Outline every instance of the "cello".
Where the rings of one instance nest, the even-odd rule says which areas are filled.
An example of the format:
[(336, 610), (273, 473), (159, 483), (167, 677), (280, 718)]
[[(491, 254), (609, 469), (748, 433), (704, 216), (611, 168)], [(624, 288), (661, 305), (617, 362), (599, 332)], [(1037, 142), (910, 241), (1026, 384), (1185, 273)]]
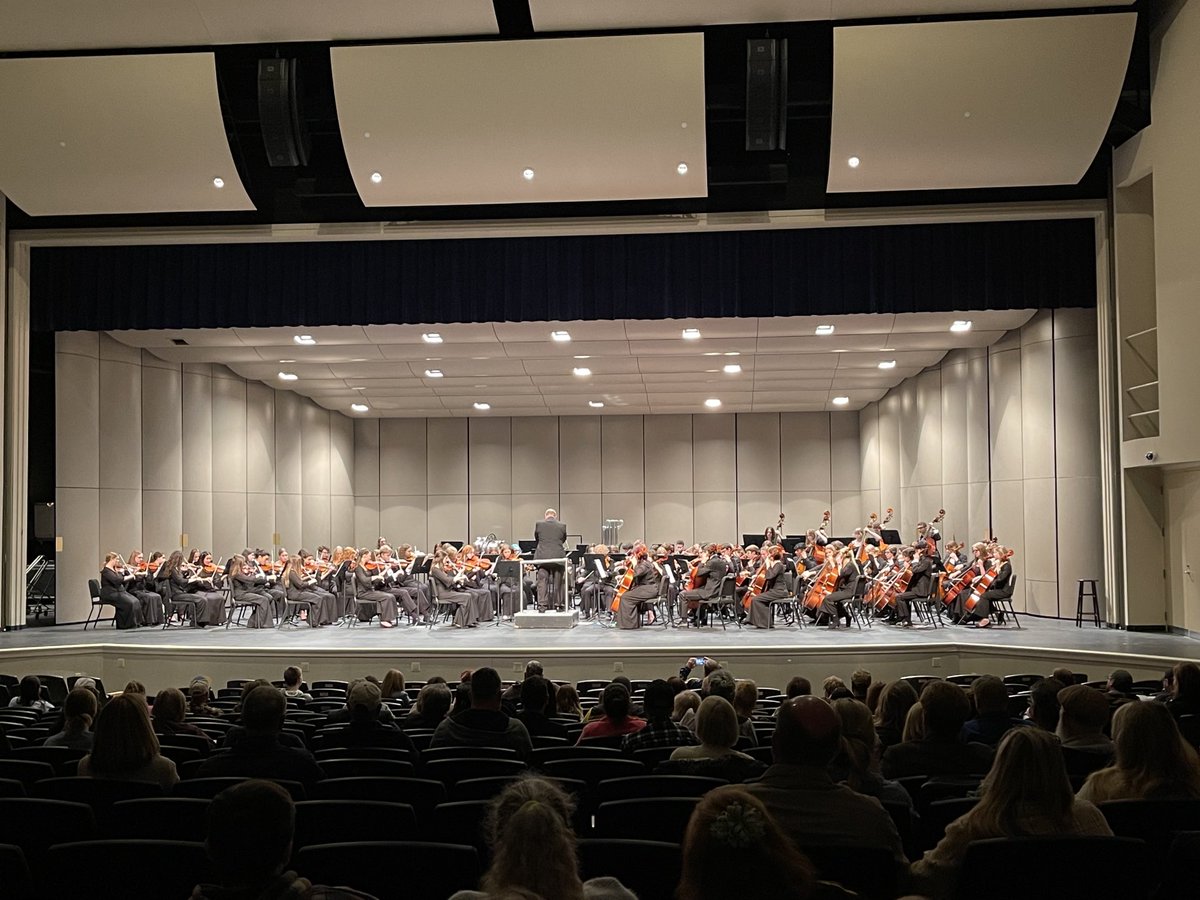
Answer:
[(1014, 551), (1010, 549), (994, 558), (993, 563), (983, 575), (976, 579), (973, 588), (964, 605), (964, 609), (968, 612), (972, 612), (980, 601), (983, 594), (991, 587), (1005, 562), (1012, 557)]
[(633, 585), (639, 553), (636, 546), (626, 560), (626, 568), (610, 606), (610, 612), (617, 613), (622, 597)]
[(745, 610), (749, 610), (751, 606), (753, 599), (763, 592), (766, 582), (767, 571), (770, 563), (773, 562), (764, 557), (761, 564), (750, 582), (749, 588), (743, 598), (742, 604)]
[(826, 596), (834, 591), (839, 575), (836, 554), (830, 554), (805, 597), (804, 605), (807, 610), (814, 611), (820, 608)]

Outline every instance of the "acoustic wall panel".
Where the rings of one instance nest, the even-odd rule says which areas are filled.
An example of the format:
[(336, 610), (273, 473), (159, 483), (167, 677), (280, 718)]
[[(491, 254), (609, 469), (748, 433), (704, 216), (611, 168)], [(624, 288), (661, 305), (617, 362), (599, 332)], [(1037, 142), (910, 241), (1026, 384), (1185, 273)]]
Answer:
[[(369, 496), (357, 495), (353, 502), (353, 540), (356, 547), (372, 547), (379, 536), (386, 536), (382, 528), (380, 510), (382, 499), (378, 496)], [(415, 523), (410, 522), (407, 533), (412, 535)], [(424, 537), (424, 516), (420, 521), (422, 537)]]
[(273, 493), (275, 489), (275, 418), (274, 391), (262, 384), (254, 382), (246, 382), (246, 432), (247, 490), (250, 494)]
[(116, 552), (126, 558), (132, 547), (131, 538), (142, 534), (142, 507), (139, 489), (125, 488), (101, 488), (99, 490), (99, 507), (102, 512), (99, 519), (99, 541), (100, 551), (96, 565), (97, 571), (107, 552)]
[(306, 493), (301, 495), (301, 534), (302, 546), (314, 554), (318, 545), (332, 546), (329, 541), (341, 539), (331, 537), (331, 497), (327, 494), (310, 494)]
[(436, 495), (431, 494), (428, 499), (427, 531), (430, 542), (449, 540), (463, 540), (469, 531), (468, 512), (468, 498), (466, 494), (452, 494)]
[[(213, 549), (213, 522), (212, 491), (186, 490), (182, 492), (182, 508), (184, 528), (189, 537), (187, 549), (196, 548), (212, 550), (216, 555), (222, 555), (224, 548)], [(174, 547), (178, 540), (177, 537), (170, 546)]]
[(238, 553), (248, 545), (248, 497), (244, 490), (238, 491), (219, 491), (212, 492), (212, 535), (211, 544), (214, 553), (227, 559)]
[(993, 482), (1019, 480), (1024, 476), (1022, 453), (1022, 430), (1023, 426), (1021, 368), (1021, 354), (1018, 349), (989, 354), (989, 420), (991, 445), (990, 470)]
[(283, 493), (277, 493), (274, 498), (275, 518), (275, 529), (280, 536), (280, 545), (288, 549), (290, 553), (296, 553), (303, 546), (303, 526), (302, 517), (303, 513), (302, 498), (301, 494)]
[(182, 402), (181, 407), (183, 483), (184, 490), (195, 491), (212, 491), (213, 441), (213, 419), (211, 366), (207, 364), (184, 364), (182, 376)]
[(706, 543), (729, 541), (729, 535), (736, 534), (737, 522), (737, 501), (735, 492), (697, 492), (693, 496), (693, 519), (694, 525), (693, 540)]
[[(696, 492), (734, 493), (737, 488), (737, 456), (735, 438), (735, 416), (728, 414), (694, 415), (692, 424), (693, 440), (693, 484)], [(735, 527), (736, 519), (730, 518), (731, 527)]]
[(181, 490), (163, 490), (144, 488), (141, 493), (142, 517), (141, 547), (148, 557), (152, 551), (158, 550), (168, 555), (174, 549), (178, 549), (180, 536), (184, 529), (183, 496)]
[[(386, 495), (414, 495), (427, 493), (430, 445), (430, 432), (425, 419), (408, 420), (381, 420), (378, 432), (378, 491)], [(440, 446), (432, 452), (441, 453), (446, 449)], [(372, 453), (369, 449), (365, 460), (369, 462)]]
[[(465, 495), (468, 489), (468, 464), (467, 419), (430, 419), (427, 424), (427, 491), (431, 496), (452, 494)], [(465, 506), (462, 511), (460, 529), (466, 528)], [(434, 530), (435, 522), (431, 505), (430, 529)], [(437, 522), (443, 528), (450, 520)]]
[(643, 452), (643, 421), (641, 416), (606, 416), (601, 418), (601, 456), (602, 490), (605, 494), (623, 492), (641, 492), (644, 487), (645, 466)]
[(63, 542), (63, 550), (57, 554), (56, 585), (56, 621), (61, 622), (76, 622), (85, 620), (91, 605), (87, 589), (87, 580), (97, 578), (100, 564), (97, 557), (100, 552), (99, 512), (99, 490), (95, 488), (76, 488), (59, 486), (56, 492), (56, 529)]
[(595, 509), (581, 508), (573, 503), (571, 508), (561, 504), (559, 494), (546, 493), (513, 494), (509, 500), (510, 514), (507, 527), (496, 531), (498, 538), (511, 542), (532, 539), (535, 524), (543, 520), (546, 508), (555, 508), (559, 513), (559, 518), (567, 527), (569, 535), (581, 535), (595, 534), (598, 541), (600, 533), (599, 516), (599, 495), (573, 495), (595, 497)]
[[(780, 477), (783, 490), (828, 490), (831, 485), (833, 464), (830, 413), (780, 413)], [(853, 467), (856, 481), (861, 467), (856, 450)], [(839, 447), (839, 452), (845, 452), (847, 447)], [(857, 443), (857, 421), (854, 425)], [(857, 413), (849, 414), (857, 419)]]
[(353, 497), (354, 491), (355, 450), (354, 437), (356, 421), (339, 414), (328, 414), (328, 420), (330, 443), (330, 494), (334, 496)]
[(247, 492), (248, 433), (247, 428), (247, 383), (224, 370), (223, 374), (214, 373), (212, 384), (213, 399), (213, 492)]
[(74, 440), (57, 440), (56, 451), (57, 483), (59, 487), (95, 488), (99, 486), (100, 464), (96, 444), (100, 432), (99, 371), (98, 349), (94, 340), (89, 348), (76, 344), (76, 349), (85, 349), (86, 354), (57, 352), (56, 356), (55, 407), (57, 432), (62, 435), (74, 435)]
[(568, 416), (559, 418), (559, 458), (558, 462), (560, 490), (564, 495), (568, 493), (600, 493), (602, 483), (601, 448), (601, 416)]
[[(360, 497), (380, 496), (381, 490), (381, 425), (388, 420), (374, 419), (357, 419), (353, 421), (354, 431), (353, 438), (354, 462), (352, 486), (355, 496)], [(420, 471), (425, 471), (423, 455)], [(423, 436), (420, 444), (424, 447)]]
[(780, 487), (781, 473), (780, 416), (772, 413), (752, 413), (736, 415), (737, 482), (739, 493), (758, 491), (775, 492), (777, 497)]
[[(861, 488), (860, 443), (858, 416), (856, 412), (835, 412), (828, 414), (830, 441), (830, 468), (831, 486), (834, 491), (849, 491), (856, 492)], [(815, 486), (821, 485), (818, 480)]]
[(559, 487), (559, 442), (560, 420), (553, 417), (516, 417), (511, 420), (511, 484), (514, 494), (544, 492), (558, 493)]
[[(692, 417), (688, 415), (653, 415), (644, 417), (645, 478), (647, 494), (671, 492), (690, 494), (693, 490), (693, 456)], [(653, 520), (649, 515), (649, 498), (647, 504), (648, 526)]]
[(470, 497), (468, 529), (460, 540), (465, 538), (472, 540), (477, 537), (493, 534), (506, 541), (513, 524), (512, 494), (494, 495), (472, 493)]
[(274, 429), (275, 435), (275, 489), (277, 493), (298, 494), (302, 489), (302, 466), (300, 398), (289, 391), (275, 391)]
[[(558, 510), (562, 519), (571, 533), (581, 534), (585, 542), (596, 543), (602, 539), (602, 495), (598, 493), (578, 493), (563, 491), (560, 495)], [(632, 533), (622, 528), (621, 536)]]
[(301, 401), (299, 412), (300, 429), (299, 436), (301, 456), (301, 491), (305, 496), (328, 495), (330, 491), (330, 446), (329, 419), (332, 413), (313, 404)]
[[(512, 489), (512, 439), (511, 421), (507, 418), (467, 418), (468, 446), (468, 491), (473, 496), (478, 494), (499, 495), (510, 494)], [(508, 518), (506, 514), (501, 520), (507, 524)]]
[(1024, 344), (1020, 350), (1021, 422), (1021, 453), (1024, 479), (1051, 478), (1055, 471), (1055, 407), (1053, 343), (1049, 340)]
[[(101, 359), (99, 363), (99, 422), (104, 423), (103, 438), (99, 444), (99, 485), (103, 488), (139, 488), (142, 483), (142, 419), (141, 374), (139, 365)], [(67, 434), (74, 433), (73, 427)]]

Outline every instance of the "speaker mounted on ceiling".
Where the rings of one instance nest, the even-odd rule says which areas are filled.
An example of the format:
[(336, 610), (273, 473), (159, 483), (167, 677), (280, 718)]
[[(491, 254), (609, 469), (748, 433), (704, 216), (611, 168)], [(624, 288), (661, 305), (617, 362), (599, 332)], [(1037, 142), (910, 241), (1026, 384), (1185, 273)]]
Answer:
[(308, 131), (299, 109), (298, 63), (296, 59), (272, 59), (259, 59), (258, 66), (258, 102), (261, 131), (269, 164), (273, 167), (295, 167), (307, 165), (310, 146)]
[(786, 39), (750, 38), (747, 43), (746, 94), (746, 151), (769, 151), (786, 149), (787, 111), (787, 80), (788, 58)]

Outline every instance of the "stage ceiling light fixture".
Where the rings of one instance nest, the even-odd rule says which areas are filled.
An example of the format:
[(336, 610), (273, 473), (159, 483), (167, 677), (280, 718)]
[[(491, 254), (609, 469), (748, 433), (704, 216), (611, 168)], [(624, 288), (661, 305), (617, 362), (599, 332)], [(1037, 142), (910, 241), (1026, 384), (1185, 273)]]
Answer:
[(569, 332), (565, 330), (557, 330), (551, 332), (552, 341), (565, 343), (566, 342), (570, 342), (572, 338)]
[(281, 371), (278, 373), (278, 377), (281, 381), (290, 382), (298, 380), (298, 375), (289, 372)]
[(440, 378), (444, 377), (443, 371), (439, 369), (425, 369), (425, 376), (429, 378)]
[(363, 413), (369, 411), (369, 406), (365, 404), (361, 403), (352, 403), (351, 406), (351, 410), (358, 413)]
[(599, 408), (603, 408), (605, 405), (603, 401), (592, 400), (588, 402), (589, 407), (598, 409)]
[(709, 408), (713, 409), (718, 408), (722, 405), (722, 401), (717, 398), (709, 398), (704, 401), (704, 405)]
[(573, 374), (578, 377), (589, 377), (592, 373), (591, 369), (587, 367), (575, 367), (573, 370)]
[(424, 342), (432, 344), (439, 344), (443, 342), (443, 339), (439, 332), (430, 332), (422, 334), (422, 338)]
[(839, 406), (844, 406), (849, 404), (849, 397), (845, 396), (837, 396), (832, 399), (832, 404)]
[(847, 161), (849, 167), (855, 169), (860, 166), (861, 162), (860, 158), (856, 156), (851, 156)]
[(685, 340), (698, 340), (702, 337), (701, 332), (698, 328), (686, 328), (682, 330), (681, 337)]
[(742, 366), (738, 364), (728, 364), (724, 366), (723, 371), (727, 374), (738, 374), (742, 372)]
[(688, 171), (688, 166), (686, 162), (680, 161), (676, 168), (677, 173), (681, 176), (687, 175)]
[(881, 370), (888, 370), (892, 369), (896, 367), (896, 360), (892, 359), (893, 360), (888, 360), (880, 361), (877, 367)]
[(477, 410), (481, 411), (485, 411), (490, 410), (491, 406), (490, 403), (484, 402), (474, 402), (473, 407)]
[(215, 188), (220, 189), (224, 188), (225, 182), (223, 178), (219, 177), (215, 177), (213, 180), (213, 184)]
[(950, 331), (960, 333), (970, 331), (972, 327), (972, 321), (968, 320), (955, 320), (950, 327)]
[(383, 178), (381, 173), (377, 171), (371, 173), (370, 178), (371, 182), (375, 184), (379, 184), (382, 182)]
[(828, 336), (833, 334), (835, 330), (835, 326), (826, 324), (824, 325), (818, 325), (815, 330), (815, 334), (819, 336)]
[(312, 335), (306, 334), (293, 336), (293, 342), (298, 345), (305, 346), (311, 346), (317, 343), (316, 339)]
[(527, 167), (522, 171), (522, 177), (527, 181), (532, 181), (535, 177), (535, 169)]

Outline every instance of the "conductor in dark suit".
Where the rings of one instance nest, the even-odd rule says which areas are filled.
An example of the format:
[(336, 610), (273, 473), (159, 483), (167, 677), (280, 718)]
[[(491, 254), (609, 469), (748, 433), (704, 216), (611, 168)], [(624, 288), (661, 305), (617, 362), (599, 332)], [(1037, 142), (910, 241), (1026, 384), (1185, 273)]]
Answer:
[[(543, 521), (536, 523), (534, 530), (534, 538), (537, 542), (533, 559), (563, 559), (566, 555), (565, 545), (567, 534), (566, 526), (557, 520), (557, 512), (553, 509), (547, 509)], [(559, 565), (537, 565), (537, 606), (539, 613), (562, 605), (562, 596), (565, 579), (565, 566)]]

